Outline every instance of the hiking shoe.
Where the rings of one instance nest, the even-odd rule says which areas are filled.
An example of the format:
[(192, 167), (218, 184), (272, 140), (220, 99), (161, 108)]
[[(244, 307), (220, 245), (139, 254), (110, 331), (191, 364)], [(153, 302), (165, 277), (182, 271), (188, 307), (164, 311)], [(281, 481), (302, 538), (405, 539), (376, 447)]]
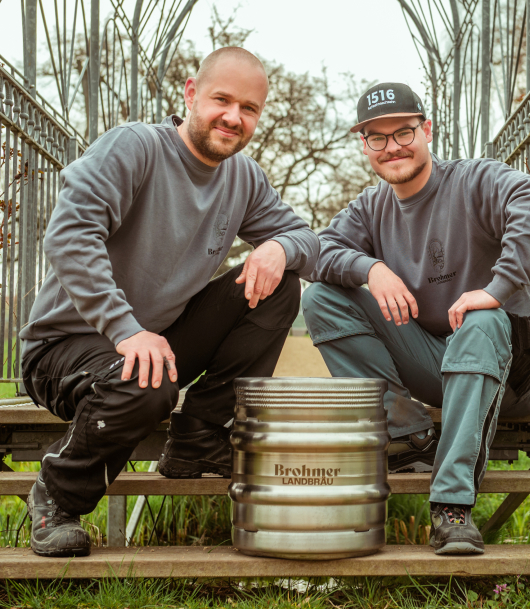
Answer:
[(80, 515), (70, 515), (59, 506), (50, 495), (40, 474), (30, 492), (27, 504), (29, 517), (32, 522), (31, 547), (36, 555), (52, 557), (86, 556), (90, 554), (90, 541), (89, 534), (80, 526)]
[(389, 473), (408, 471), (417, 473), (422, 472), (432, 472), (438, 441), (434, 428), (430, 428), (422, 432), (418, 432), (392, 439), (388, 451), (388, 461)]
[(169, 478), (199, 478), (204, 474), (216, 474), (226, 478), (231, 478), (231, 460), (230, 429), (203, 421), (194, 417), (177, 412), (172, 412), (167, 441), (159, 461), (159, 472)]
[(439, 504), (431, 504), (431, 521), (432, 525), (430, 535), (429, 545), (435, 549), (435, 554), (484, 554), (484, 543), (481, 534), (472, 520), (471, 511), (471, 506)]

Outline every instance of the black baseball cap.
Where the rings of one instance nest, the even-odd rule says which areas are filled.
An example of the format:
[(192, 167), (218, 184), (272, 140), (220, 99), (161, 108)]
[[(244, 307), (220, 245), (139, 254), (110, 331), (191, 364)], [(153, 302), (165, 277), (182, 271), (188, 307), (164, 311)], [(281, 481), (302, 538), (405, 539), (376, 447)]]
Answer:
[(358, 123), (349, 130), (354, 133), (361, 131), (366, 124), (373, 120), (381, 118), (392, 118), (414, 116), (425, 116), (425, 112), (423, 103), (417, 94), (413, 92), (408, 85), (401, 83), (380, 83), (367, 90), (360, 98), (357, 105)]

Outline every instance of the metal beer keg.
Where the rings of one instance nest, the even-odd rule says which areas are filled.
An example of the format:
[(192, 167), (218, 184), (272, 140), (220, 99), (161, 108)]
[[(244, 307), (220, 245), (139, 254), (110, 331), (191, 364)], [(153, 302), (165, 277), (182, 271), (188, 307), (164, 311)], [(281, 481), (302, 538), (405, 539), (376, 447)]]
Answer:
[(242, 378), (235, 381), (237, 399), (234, 426), (231, 438), (233, 450), (233, 471), (229, 494), (232, 500), (233, 545), (245, 554), (300, 559), (336, 559), (374, 553), (385, 544), (386, 501), (389, 495), (387, 479), (387, 450), (390, 439), (382, 398), (386, 388), (386, 381), (346, 378)]

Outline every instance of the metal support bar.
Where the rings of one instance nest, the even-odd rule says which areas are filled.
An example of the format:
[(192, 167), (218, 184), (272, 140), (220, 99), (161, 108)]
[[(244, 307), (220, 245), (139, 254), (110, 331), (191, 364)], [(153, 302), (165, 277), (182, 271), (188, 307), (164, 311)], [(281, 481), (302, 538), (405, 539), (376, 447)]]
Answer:
[(481, 148), (483, 151), (489, 141), (490, 117), (490, 84), (491, 80), (490, 67), (490, 39), (491, 35), (490, 30), (491, 15), (490, 8), (490, 0), (482, 0), (482, 30), (481, 34), (482, 50), (482, 70), (481, 93)]
[(28, 85), (28, 89), (32, 97), (36, 98), (36, 67), (37, 61), (36, 57), (37, 53), (37, 0), (26, 0), (25, 23), (25, 30), (24, 67), (24, 75)]
[(484, 536), (490, 533), (498, 531), (528, 496), (530, 494), (522, 492), (524, 493), (509, 493), (501, 505), (497, 509), (487, 522), (483, 526), (480, 532)]
[[(134, 507), (126, 529), (126, 544), (129, 545), (134, 536), (147, 501), (147, 496), (139, 496)], [(155, 472), (158, 465), (158, 461), (152, 461), (149, 467), (148, 472)]]
[(109, 496), (108, 503), (107, 541), (107, 546), (112, 547), (124, 547), (126, 544), (126, 527), (127, 505), (127, 496)]
[(71, 136), (68, 140), (67, 157), (67, 164), (71, 163), (77, 159), (77, 139), (75, 136)]
[(89, 144), (97, 139), (98, 135), (98, 107), (100, 71), (99, 42), (99, 0), (92, 0), (91, 5), (90, 53), (89, 72), (90, 76), (89, 99)]
[(530, 91), (530, 37), (530, 0), (526, 0), (526, 92), (529, 93)]
[(132, 27), (132, 38), (131, 61), (131, 88), (130, 111), (130, 121), (138, 121), (138, 65), (139, 43), (139, 25), (141, 12), (142, 8), (143, 0), (137, 0), (134, 13)]
[(459, 125), (461, 88), (461, 46), (460, 19), (456, 0), (450, 0), (453, 19), (454, 52), (453, 65), (453, 142), (452, 159), (459, 159), (460, 130)]

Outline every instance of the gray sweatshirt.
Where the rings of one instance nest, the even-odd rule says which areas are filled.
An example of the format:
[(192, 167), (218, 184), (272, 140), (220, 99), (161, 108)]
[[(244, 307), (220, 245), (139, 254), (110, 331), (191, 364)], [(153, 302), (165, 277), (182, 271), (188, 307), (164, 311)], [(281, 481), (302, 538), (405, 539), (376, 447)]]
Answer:
[(271, 187), (264, 173), (253, 159), (240, 153), (224, 161), (216, 168), (205, 165), (191, 153), (178, 134), (171, 116), (158, 125), (129, 123), (110, 130), (92, 144), (82, 157), (61, 171), (62, 191), (47, 230), (44, 247), (51, 266), (34, 304), (28, 324), (20, 331), (25, 353), (44, 340), (73, 334), (98, 332), (105, 335), (115, 344), (143, 330), (158, 333), (172, 324), (183, 311), (190, 298), (205, 287), (228, 252), (236, 236), (256, 247), (272, 238), (285, 248), (288, 269), (306, 275), (313, 270), (319, 251), (318, 238)]
[(420, 325), (435, 336), (451, 333), (447, 311), (464, 292), (483, 289), (499, 301), (507, 311), (530, 316), (530, 176), (497, 161), (486, 159), (466, 159), (443, 161), (433, 155), (433, 169), (427, 184), (415, 196), (399, 200), (387, 182), (383, 181), (374, 187), (369, 187), (334, 218), (329, 227), (320, 233), (321, 253), (315, 270), (307, 279), (352, 287), (366, 283), (369, 270), (377, 261), (382, 261), (403, 280), (418, 302)]

